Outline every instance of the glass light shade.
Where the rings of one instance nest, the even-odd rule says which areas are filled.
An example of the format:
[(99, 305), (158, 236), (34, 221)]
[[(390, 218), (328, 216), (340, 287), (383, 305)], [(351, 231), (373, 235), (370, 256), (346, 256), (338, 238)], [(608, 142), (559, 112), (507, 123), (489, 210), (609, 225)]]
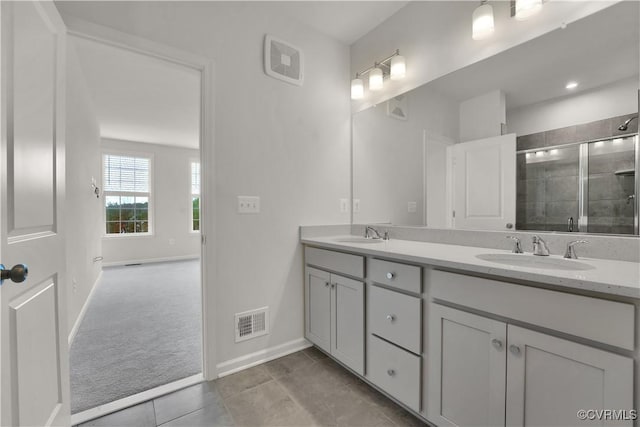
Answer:
[(494, 21), (493, 6), (486, 4), (482, 4), (474, 10), (472, 18), (472, 38), (475, 40), (481, 40), (486, 38), (494, 32)]
[(515, 18), (518, 20), (525, 20), (540, 11), (542, 7), (542, 0), (515, 0)]
[(362, 99), (364, 96), (364, 85), (363, 80), (359, 78), (356, 78), (351, 81), (351, 99), (355, 100)]
[(383, 73), (381, 68), (375, 68), (369, 72), (369, 89), (373, 91), (377, 91), (383, 89)]
[(390, 69), (390, 80), (399, 80), (404, 78), (406, 73), (406, 65), (404, 57), (399, 55), (395, 55), (391, 60)]

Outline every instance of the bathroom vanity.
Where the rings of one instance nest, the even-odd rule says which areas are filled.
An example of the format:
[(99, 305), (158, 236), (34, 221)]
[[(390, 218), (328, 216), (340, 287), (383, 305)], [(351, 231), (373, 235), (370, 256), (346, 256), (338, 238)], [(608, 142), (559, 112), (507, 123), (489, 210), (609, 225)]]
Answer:
[(503, 250), (403, 240), (386, 241), (349, 236), (302, 237), (305, 248), (305, 337), (364, 380), (422, 418), (437, 426), (498, 425), (579, 425), (593, 422), (579, 418), (578, 410), (617, 410), (615, 425), (634, 425), (632, 410), (640, 408), (640, 334), (638, 316), (640, 301), (639, 263), (596, 259), (565, 260), (560, 256), (540, 257)]

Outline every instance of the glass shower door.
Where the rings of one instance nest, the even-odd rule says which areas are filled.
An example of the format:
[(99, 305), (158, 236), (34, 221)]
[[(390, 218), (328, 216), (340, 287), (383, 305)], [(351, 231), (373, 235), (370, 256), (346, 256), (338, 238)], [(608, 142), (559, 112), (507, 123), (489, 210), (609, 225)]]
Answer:
[(635, 176), (637, 171), (637, 135), (594, 142), (588, 144), (588, 173), (586, 195), (583, 199), (583, 209), (587, 216), (587, 231), (596, 233), (637, 234), (637, 188)]

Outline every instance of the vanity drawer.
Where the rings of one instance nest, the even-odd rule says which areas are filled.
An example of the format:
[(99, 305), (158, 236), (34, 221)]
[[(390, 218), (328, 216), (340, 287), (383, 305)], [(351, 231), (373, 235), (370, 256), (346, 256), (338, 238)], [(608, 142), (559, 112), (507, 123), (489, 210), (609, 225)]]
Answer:
[(374, 336), (370, 336), (370, 344), (367, 353), (369, 360), (369, 367), (368, 376), (370, 381), (415, 411), (420, 412), (420, 384), (421, 372), (420, 365), (421, 361), (419, 357)]
[(305, 263), (309, 265), (359, 278), (364, 278), (364, 257), (345, 253), (321, 249), (305, 246)]
[(411, 296), (372, 285), (369, 290), (370, 332), (396, 344), (416, 354), (421, 354), (421, 298)]
[(421, 293), (421, 267), (376, 259), (370, 259), (368, 266), (369, 277), (375, 282), (418, 294)]

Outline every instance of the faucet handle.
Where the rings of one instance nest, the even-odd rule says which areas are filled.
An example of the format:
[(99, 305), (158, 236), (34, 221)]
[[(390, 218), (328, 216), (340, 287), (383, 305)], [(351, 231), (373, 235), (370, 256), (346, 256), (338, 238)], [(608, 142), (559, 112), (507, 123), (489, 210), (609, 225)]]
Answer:
[(578, 259), (578, 257), (575, 251), (574, 246), (578, 244), (589, 244), (589, 241), (585, 240), (575, 240), (577, 241), (572, 241), (567, 244), (566, 253), (565, 251), (564, 258), (573, 259)]
[(512, 250), (512, 253), (523, 253), (523, 252), (520, 239), (518, 237), (512, 236), (506, 236), (507, 239), (511, 239), (514, 240), (514, 246)]

